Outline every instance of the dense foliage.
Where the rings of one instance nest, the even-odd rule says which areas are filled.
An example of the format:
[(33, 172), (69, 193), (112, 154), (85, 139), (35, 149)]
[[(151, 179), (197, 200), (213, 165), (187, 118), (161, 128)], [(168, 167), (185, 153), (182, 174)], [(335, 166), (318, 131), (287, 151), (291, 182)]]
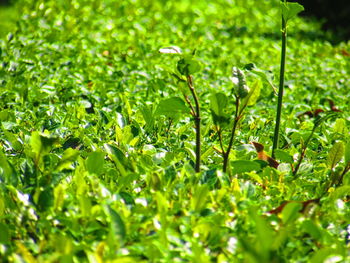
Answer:
[[(334, 46), (313, 36), (321, 33), (318, 24), (296, 18), (289, 22), (286, 67), (286, 76), (278, 150), (275, 155), (279, 164), (277, 169), (262, 160), (267, 153), (259, 151), (259, 161), (255, 150), (262, 144), (269, 153), (273, 140), (277, 98), (274, 88), (279, 80), (281, 19), (279, 1), (237, 0), (198, 1), (130, 0), (75, 0), (47, 1), (18, 0), (21, 16), (14, 31), (0, 41), (0, 262), (321, 262), (348, 262), (350, 245), (350, 136), (349, 131), (350, 45), (345, 43)], [(193, 99), (185, 82), (193, 85), (198, 95), (201, 112), (201, 172), (195, 173), (196, 128), (187, 100)], [(229, 143), (238, 97), (246, 105), (238, 121), (226, 172), (223, 172), (223, 151)], [(180, 46), (184, 55), (172, 54), (169, 48), (159, 54), (161, 48)]]

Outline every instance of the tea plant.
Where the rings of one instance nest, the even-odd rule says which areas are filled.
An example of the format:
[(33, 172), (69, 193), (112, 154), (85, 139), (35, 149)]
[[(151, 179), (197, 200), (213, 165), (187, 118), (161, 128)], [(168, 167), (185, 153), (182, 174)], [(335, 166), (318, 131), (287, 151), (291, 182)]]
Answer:
[[(177, 71), (171, 74), (180, 82), (186, 82), (192, 96), (194, 103), (194, 107), (186, 91), (182, 90), (184, 98), (190, 109), (190, 113), (193, 117), (195, 122), (196, 136), (196, 158), (195, 169), (197, 173), (200, 172), (201, 156), (201, 123), (200, 104), (198, 96), (194, 87), (193, 78), (193, 74), (197, 72), (200, 68), (200, 63), (193, 58), (195, 54), (195, 49), (192, 55), (187, 55), (181, 56), (181, 59), (177, 63)], [(162, 53), (181, 54), (180, 48), (175, 47), (161, 48), (160, 51)], [(175, 107), (171, 107), (171, 111), (173, 111)], [(184, 80), (182, 76), (186, 77)], [(168, 105), (165, 107), (169, 107)]]
[[(162, 1), (119, 1), (17, 0), (18, 17), (14, 28), (0, 40), (0, 262), (7, 262), (324, 262), (347, 262), (349, 258), (349, 215), (350, 149), (348, 96), (350, 84), (349, 42), (333, 46), (323, 38), (320, 23), (295, 16), (288, 23), (288, 47), (278, 145), (271, 158), (277, 99), (275, 85), (280, 74), (280, 1)], [(171, 45), (182, 46), (184, 54), (159, 54), (159, 50), (178, 53)]]
[(216, 130), (218, 134), (218, 138), (220, 145), (220, 152), (223, 158), (223, 172), (227, 172), (227, 168), (228, 166), (230, 153), (233, 146), (234, 139), (237, 127), (239, 123), (243, 116), (243, 112), (248, 105), (254, 105), (256, 102), (260, 94), (261, 82), (257, 81), (253, 83), (251, 88), (248, 87), (243, 71), (233, 66), (232, 73), (232, 81), (234, 85), (232, 94), (235, 99), (234, 117), (232, 126), (231, 131), (229, 134), (229, 141), (226, 149), (224, 145), (223, 135), (223, 131), (230, 123), (230, 114), (227, 113), (228, 105), (229, 100), (225, 94), (221, 93), (216, 93), (212, 94), (210, 98), (211, 104), (211, 111), (214, 124)]

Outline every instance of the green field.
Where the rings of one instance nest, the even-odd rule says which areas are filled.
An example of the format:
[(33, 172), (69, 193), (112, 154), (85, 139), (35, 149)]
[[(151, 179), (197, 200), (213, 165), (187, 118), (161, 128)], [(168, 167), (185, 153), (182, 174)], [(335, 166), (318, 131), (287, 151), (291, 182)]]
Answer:
[[(0, 7), (0, 262), (113, 262), (117, 263), (150, 262), (254, 262), (258, 263), (283, 262), (350, 262), (350, 43), (329, 44), (332, 34), (321, 32), (321, 23), (292, 14), (297, 5), (264, 0), (171, 1), (159, 0), (45, 0), (19, 0), (11, 7)], [(281, 37), (286, 32), (285, 78), (281, 77)], [(278, 99), (284, 89), (278, 133), (275, 128)], [(288, 18), (287, 31), (281, 29), (281, 15)]]

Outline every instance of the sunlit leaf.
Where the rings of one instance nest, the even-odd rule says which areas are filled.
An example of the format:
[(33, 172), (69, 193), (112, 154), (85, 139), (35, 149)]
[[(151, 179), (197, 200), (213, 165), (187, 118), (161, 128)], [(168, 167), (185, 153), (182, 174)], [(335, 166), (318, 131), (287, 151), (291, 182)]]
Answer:
[(56, 170), (60, 171), (66, 169), (72, 169), (72, 163), (76, 161), (76, 160), (79, 155), (79, 151), (76, 150), (71, 148), (69, 148), (64, 151), (63, 155), (58, 164)]
[(294, 162), (293, 158), (290, 154), (285, 151), (278, 149), (276, 149), (275, 152), (275, 157), (283, 162), (288, 163), (292, 163)]
[(345, 163), (349, 163), (350, 161), (350, 141), (346, 144), (345, 149)]
[(215, 93), (210, 96), (210, 107), (214, 123), (217, 124), (223, 123), (227, 123), (229, 120), (229, 116), (224, 112), (226, 108), (228, 101), (228, 99), (226, 95), (222, 93)]
[(345, 149), (344, 143), (341, 141), (336, 143), (335, 143), (331, 149), (330, 150), (327, 159), (327, 166), (331, 169), (332, 169), (340, 162), (344, 155)]
[(199, 185), (194, 188), (192, 200), (191, 201), (192, 209), (198, 212), (205, 208), (206, 203), (208, 194), (209, 193), (209, 189), (207, 185)]
[(92, 152), (92, 154), (91, 152), (86, 160), (86, 166), (89, 173), (94, 174), (101, 174), (104, 168), (104, 160), (105, 154), (101, 152)]
[(237, 174), (254, 171), (257, 171), (261, 169), (261, 167), (259, 163), (255, 161), (245, 160), (236, 160), (231, 162), (231, 165), (233, 173), (237, 173)]
[(201, 66), (198, 60), (191, 56), (186, 56), (184, 57), (178, 61), (177, 65), (177, 69), (182, 75), (187, 76), (192, 75), (197, 72), (201, 69)]
[(281, 4), (282, 14), (285, 21), (287, 22), (294, 17), (299, 13), (303, 11), (304, 9), (305, 8), (301, 5), (297, 3), (289, 2), (280, 2)]
[(118, 242), (124, 242), (124, 241), (126, 237), (126, 229), (125, 224), (122, 219), (120, 215), (112, 208), (109, 206), (105, 209), (110, 221), (110, 234), (112, 239), (115, 238), (120, 241)]
[(161, 101), (158, 105), (158, 106), (155, 112), (156, 115), (163, 115), (167, 117), (173, 118), (179, 115), (190, 112), (188, 107), (182, 99), (178, 97), (173, 97)]
[(290, 203), (286, 204), (282, 211), (282, 220), (284, 224), (288, 224), (292, 223), (298, 218), (299, 214), (299, 212), (302, 208), (302, 204), (298, 202), (288, 202)]
[(260, 95), (260, 93), (262, 85), (261, 81), (258, 79), (259, 80), (255, 80), (250, 89), (250, 91), (247, 96), (248, 99), (249, 97), (247, 105), (250, 106), (255, 105)]

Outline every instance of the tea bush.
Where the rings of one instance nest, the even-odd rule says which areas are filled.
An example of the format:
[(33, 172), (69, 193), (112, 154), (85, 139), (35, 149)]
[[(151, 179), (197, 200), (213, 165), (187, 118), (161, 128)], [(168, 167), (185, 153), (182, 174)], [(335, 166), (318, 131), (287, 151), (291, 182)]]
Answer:
[[(348, 42), (334, 46), (321, 39), (310, 37), (315, 32), (322, 34), (319, 24), (308, 22), (298, 17), (289, 22), (283, 104), (281, 118), (279, 148), (275, 155), (278, 168), (272, 167), (266, 162), (272, 146), (277, 96), (274, 88), (279, 81), (281, 19), (279, 1), (230, 0), (206, 1), (134, 1), (100, 0), (46, 1), (18, 0), (17, 6), (20, 16), (13, 31), (0, 40), (0, 257), (3, 262), (343, 262), (349, 261), (350, 178), (349, 101), (350, 46)], [(237, 96), (237, 77), (240, 70), (244, 76), (247, 88), (251, 94), (237, 125), (226, 172), (223, 172), (223, 150), (229, 143)], [(186, 75), (190, 77), (198, 96), (201, 113), (201, 171), (196, 173), (196, 128), (188, 101), (193, 102)], [(179, 46), (185, 56), (196, 61), (196, 71), (176, 67), (180, 58), (175, 54), (159, 54), (161, 48)], [(215, 114), (224, 118), (219, 132)], [(251, 142), (260, 143), (265, 149), (256, 151)], [(232, 67), (237, 74), (232, 76)]]

